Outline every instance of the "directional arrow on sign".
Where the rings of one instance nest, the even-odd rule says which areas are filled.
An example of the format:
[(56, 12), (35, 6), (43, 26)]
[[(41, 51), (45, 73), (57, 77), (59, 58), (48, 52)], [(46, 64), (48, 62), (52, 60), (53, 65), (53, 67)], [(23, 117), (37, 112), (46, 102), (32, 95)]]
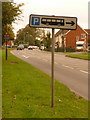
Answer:
[(71, 24), (72, 27), (75, 23), (72, 21), (70, 22), (66, 22), (66, 24)]

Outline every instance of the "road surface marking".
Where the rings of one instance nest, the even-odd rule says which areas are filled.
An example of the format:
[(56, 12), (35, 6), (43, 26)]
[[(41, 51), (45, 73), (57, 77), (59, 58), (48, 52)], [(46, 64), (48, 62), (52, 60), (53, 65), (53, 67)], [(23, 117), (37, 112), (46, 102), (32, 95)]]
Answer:
[(71, 66), (61, 65), (63, 66), (71, 69), (75, 69), (71, 67), (69, 67)]
[(55, 62), (53, 62), (57, 65), (59, 63)]
[(81, 70), (79, 71), (87, 74), (89, 73), (86, 71)]
[(28, 58), (30, 57), (28, 56), (22, 55), (23, 57)]
[(43, 61), (48, 62), (48, 60), (47, 59), (43, 59)]

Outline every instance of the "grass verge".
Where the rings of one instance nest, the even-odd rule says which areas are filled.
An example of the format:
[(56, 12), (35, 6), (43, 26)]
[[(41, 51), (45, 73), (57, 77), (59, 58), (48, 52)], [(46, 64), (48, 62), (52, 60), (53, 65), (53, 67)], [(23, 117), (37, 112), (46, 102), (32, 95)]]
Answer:
[(80, 53), (76, 54), (72, 54), (66, 55), (67, 57), (78, 58), (79, 59), (90, 60), (90, 53)]
[(41, 71), (29, 64), (17, 58), (10, 53), (8, 55), (8, 59), (6, 62), (5, 57), (5, 52), (3, 49), (3, 70), (2, 68), (3, 76), (3, 88), (2, 93), (3, 103), (2, 101), (3, 109), (3, 118), (87, 118), (88, 116), (88, 101), (80, 97), (79, 98), (64, 85), (63, 84), (58, 82), (59, 81), (55, 81), (55, 107), (53, 108), (50, 107), (51, 99), (51, 78), (47, 75)]

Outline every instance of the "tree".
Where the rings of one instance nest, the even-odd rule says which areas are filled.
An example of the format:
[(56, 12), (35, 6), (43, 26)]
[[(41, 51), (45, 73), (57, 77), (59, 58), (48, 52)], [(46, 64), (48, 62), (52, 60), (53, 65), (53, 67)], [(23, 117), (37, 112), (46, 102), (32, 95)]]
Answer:
[(36, 46), (40, 47), (40, 40), (36, 40), (35, 43)]
[(10, 33), (10, 36), (14, 37), (13, 33), (14, 34), (13, 32), (12, 23), (19, 19), (20, 19), (20, 15), (22, 12), (20, 9), (20, 7), (24, 5), (25, 4), (19, 4), (17, 5), (16, 3), (8, 2), (2, 2), (2, 41), (3, 39), (2, 44), (5, 40), (4, 41), (4, 36), (6, 33), (7, 31), (9, 35)]
[(22, 2), (22, 4), (18, 4), (18, 6), (16, 3), (6, 2), (2, 2), (2, 25), (13, 24), (11, 23), (16, 21), (14, 20), (20, 19), (20, 15), (22, 12), (20, 9), (20, 7), (24, 5)]
[(30, 28), (29, 25), (26, 25), (26, 27), (22, 29), (21, 29), (17, 32), (17, 36), (16, 43), (18, 44), (22, 43), (23, 44), (35, 45), (40, 43), (38, 42), (37, 44), (37, 40), (40, 40), (40, 30), (35, 28)]
[(50, 48), (51, 42), (51, 36), (50, 38), (51, 34), (49, 31), (46, 35), (46, 47), (49, 48)]
[(50, 48), (51, 42), (51, 33), (49, 32), (48, 31), (46, 35), (44, 30), (43, 33), (41, 44), (45, 44), (44, 45), (48, 50)]

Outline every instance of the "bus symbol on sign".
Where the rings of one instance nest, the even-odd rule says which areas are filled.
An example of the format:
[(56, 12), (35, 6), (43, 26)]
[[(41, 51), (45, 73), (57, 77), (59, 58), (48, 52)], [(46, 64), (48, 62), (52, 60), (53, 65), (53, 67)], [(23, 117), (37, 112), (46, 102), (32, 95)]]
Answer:
[(48, 18), (42, 18), (41, 21), (42, 24), (53, 25), (64, 26), (64, 19), (60, 19)]
[(32, 17), (32, 25), (40, 25), (40, 17)]

